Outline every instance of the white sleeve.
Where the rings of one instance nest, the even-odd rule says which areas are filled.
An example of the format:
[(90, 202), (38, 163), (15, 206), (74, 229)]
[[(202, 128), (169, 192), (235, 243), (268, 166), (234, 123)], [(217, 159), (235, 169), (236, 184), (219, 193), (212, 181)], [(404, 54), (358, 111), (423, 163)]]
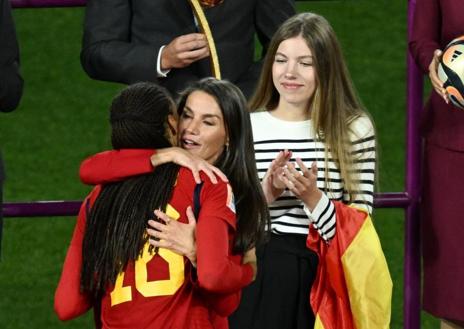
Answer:
[(168, 76), (166, 75), (170, 72), (169, 68), (168, 70), (161, 70), (161, 57), (162, 51), (165, 47), (165, 45), (161, 46), (158, 52), (157, 59), (156, 64), (157, 62), (157, 68), (156, 66), (157, 73), (157, 77), (159, 78), (163, 78)]

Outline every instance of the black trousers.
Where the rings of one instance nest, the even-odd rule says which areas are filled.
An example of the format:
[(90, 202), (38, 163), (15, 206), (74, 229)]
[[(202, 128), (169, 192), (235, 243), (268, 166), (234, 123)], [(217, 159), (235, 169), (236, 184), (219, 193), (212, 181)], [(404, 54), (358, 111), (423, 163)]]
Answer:
[(306, 235), (289, 234), (281, 235), (271, 234), (270, 241), (257, 250), (258, 264), (258, 274), (255, 281), (243, 290), (240, 305), (236, 312), (229, 317), (230, 329), (308, 329), (314, 326), (314, 315), (309, 303), (310, 291), (316, 275), (318, 260), (317, 255), (306, 247)]

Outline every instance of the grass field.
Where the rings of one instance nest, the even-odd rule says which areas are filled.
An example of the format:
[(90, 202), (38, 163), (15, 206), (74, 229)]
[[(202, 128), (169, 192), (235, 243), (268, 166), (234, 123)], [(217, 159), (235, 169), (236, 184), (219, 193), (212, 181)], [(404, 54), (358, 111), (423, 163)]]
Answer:
[[(89, 80), (81, 68), (79, 58), (83, 12), (83, 8), (62, 8), (58, 9), (21, 9), (14, 12), (21, 47), (22, 71), (26, 84), (21, 105), (17, 111), (0, 117), (0, 143), (7, 169), (7, 180), (4, 196), (6, 201), (82, 199), (89, 189), (79, 182), (77, 171), (81, 160), (91, 154), (108, 148), (108, 104), (121, 85)], [(347, 0), (343, 1), (311, 1), (298, 3), (298, 11), (313, 11), (325, 16), (332, 24), (341, 42), (354, 81), (362, 100), (375, 119), (379, 136), (380, 164), (379, 187), (382, 192), (404, 190), (405, 130), (406, 0)], [(93, 326), (90, 315), (62, 324), (53, 313), (53, 295), (75, 220), (71, 217), (49, 218), (6, 218), (5, 223), (2, 261), (0, 265), (0, 327), (6, 329), (39, 328), (80, 328)], [(383, 245), (394, 283), (394, 293), (391, 328), (398, 329), (403, 328), (402, 317), (403, 298), (402, 289), (404, 229), (403, 210), (380, 210), (374, 212), (375, 223)], [(437, 321), (423, 314), (422, 328), (438, 328)]]

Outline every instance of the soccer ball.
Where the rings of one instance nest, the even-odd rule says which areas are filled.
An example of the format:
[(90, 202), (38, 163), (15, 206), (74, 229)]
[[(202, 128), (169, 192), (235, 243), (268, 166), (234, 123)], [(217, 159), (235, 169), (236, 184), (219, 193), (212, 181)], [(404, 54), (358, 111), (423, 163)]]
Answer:
[(452, 103), (459, 108), (464, 109), (464, 35), (451, 41), (446, 47), (444, 51), (438, 67), (438, 78), (444, 83), (444, 87)]

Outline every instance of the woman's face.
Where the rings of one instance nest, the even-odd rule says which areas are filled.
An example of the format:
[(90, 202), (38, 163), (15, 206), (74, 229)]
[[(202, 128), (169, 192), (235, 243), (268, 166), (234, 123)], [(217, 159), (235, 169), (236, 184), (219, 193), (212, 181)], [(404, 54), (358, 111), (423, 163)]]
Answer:
[(222, 112), (214, 97), (202, 91), (193, 91), (187, 98), (186, 102), (179, 119), (178, 130), (179, 146), (213, 164), (223, 152), (227, 140), (227, 136)]
[(300, 36), (281, 41), (276, 53), (272, 69), (273, 82), (275, 87), (279, 93), (280, 97), (280, 101), (294, 106), (306, 108), (316, 88), (316, 73), (313, 64), (313, 59), (311, 51), (308, 47), (305, 40)]

